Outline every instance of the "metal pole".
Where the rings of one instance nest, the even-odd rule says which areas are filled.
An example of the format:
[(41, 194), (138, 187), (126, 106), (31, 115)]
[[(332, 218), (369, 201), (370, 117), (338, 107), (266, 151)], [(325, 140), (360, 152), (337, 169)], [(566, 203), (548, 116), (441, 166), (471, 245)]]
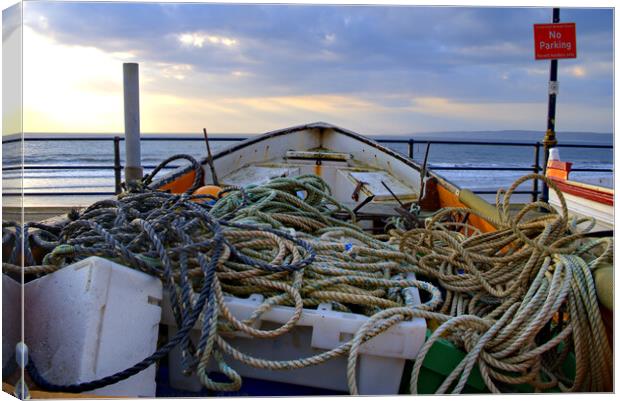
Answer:
[(125, 136), (125, 150), (126, 154), (125, 161), (125, 179), (128, 187), (134, 186), (142, 179), (143, 171), (141, 166), (140, 137), (139, 89), (139, 67), (137, 63), (123, 63), (124, 110)]
[(121, 174), (120, 151), (120, 137), (115, 135), (114, 140), (114, 160), (115, 182), (115, 194), (119, 194), (121, 191)]
[(414, 140), (410, 138), (408, 142), (408, 157), (411, 159), (413, 159), (414, 151)]
[[(556, 59), (552, 59), (550, 67), (549, 98), (548, 103), (548, 108), (547, 129), (543, 143), (544, 147), (544, 162), (543, 169), (545, 175), (549, 156), (549, 150), (557, 144), (555, 133), (555, 117), (556, 107), (557, 85), (557, 78), (558, 60)], [(560, 23), (560, 8), (553, 8), (553, 23)], [(548, 186), (543, 182), (542, 195), (542, 199), (544, 202), (548, 201)]]
[[(533, 173), (538, 175), (539, 171), (539, 160), (540, 146), (540, 142), (536, 142), (535, 147), (534, 156)], [(532, 202), (536, 202), (538, 198), (538, 180), (536, 179), (534, 180), (533, 181), (533, 185)]]
[(210, 147), (208, 135), (206, 129), (207, 128), (203, 128), (203, 131), (206, 144), (208, 157), (207, 158), (207, 162), (209, 165), (211, 173), (213, 185), (218, 186), (219, 184), (216, 172)]

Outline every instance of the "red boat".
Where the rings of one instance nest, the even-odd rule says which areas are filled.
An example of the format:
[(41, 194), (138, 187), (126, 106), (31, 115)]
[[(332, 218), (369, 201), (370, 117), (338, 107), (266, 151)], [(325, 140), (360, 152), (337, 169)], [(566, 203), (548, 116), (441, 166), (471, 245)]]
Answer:
[[(553, 150), (548, 161), (546, 174), (556, 185), (563, 192), (567, 205), (568, 209), (575, 217), (591, 217), (595, 219), (595, 224), (594, 231), (604, 231), (613, 230), (614, 222), (614, 190), (600, 185), (595, 185), (571, 180), (569, 176), (571, 171), (572, 163), (568, 162), (560, 161), (557, 151)], [(560, 207), (559, 199), (554, 191), (549, 191), (549, 201), (553, 206)]]

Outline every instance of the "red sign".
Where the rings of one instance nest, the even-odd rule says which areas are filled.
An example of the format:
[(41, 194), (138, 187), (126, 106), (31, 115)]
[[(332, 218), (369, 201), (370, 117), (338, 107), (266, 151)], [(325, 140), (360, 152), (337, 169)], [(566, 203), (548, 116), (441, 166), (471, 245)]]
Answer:
[(535, 59), (549, 59), (576, 58), (576, 28), (575, 23), (553, 23), (551, 24), (534, 24)]

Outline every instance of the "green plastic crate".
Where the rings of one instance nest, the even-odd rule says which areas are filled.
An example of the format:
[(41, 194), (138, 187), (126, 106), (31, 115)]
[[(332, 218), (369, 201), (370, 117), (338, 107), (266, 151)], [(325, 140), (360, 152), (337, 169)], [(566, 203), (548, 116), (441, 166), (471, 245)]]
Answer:
[[(426, 356), (418, 377), (417, 390), (419, 394), (434, 394), (441, 384), (466, 355), (465, 353), (456, 347), (450, 341), (440, 338), (432, 346)], [(462, 392), (465, 393), (489, 393), (476, 364), (473, 369)], [(413, 361), (407, 361), (400, 388), (400, 394), (409, 394), (409, 383), (413, 365)], [(575, 362), (574, 355), (570, 354), (562, 366), (564, 374), (573, 379), (575, 372)], [(533, 388), (526, 384), (521, 384), (512, 386), (511, 393), (533, 393)], [(547, 392), (559, 392), (558, 388), (548, 389)], [(431, 335), (430, 330), (427, 330), (426, 339)]]

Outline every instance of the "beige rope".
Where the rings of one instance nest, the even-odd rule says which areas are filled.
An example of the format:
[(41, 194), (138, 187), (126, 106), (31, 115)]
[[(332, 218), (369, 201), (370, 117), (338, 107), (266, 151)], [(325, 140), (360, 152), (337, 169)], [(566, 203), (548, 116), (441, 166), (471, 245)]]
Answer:
[[(591, 270), (612, 257), (611, 239), (593, 240), (583, 238), (586, 229), (575, 228), (585, 219), (570, 221), (563, 195), (551, 181), (541, 175), (528, 175), (517, 180), (506, 192), (500, 191), (496, 198), (501, 220), (498, 231), (491, 233), (475, 233), (469, 237), (445, 229), (440, 222), (442, 216), (455, 212), (476, 214), (465, 208), (446, 208), (427, 220), (426, 227), (396, 234), (401, 251), (418, 256), (420, 274), (436, 281), (448, 291), (440, 311), (447, 319), (428, 339), (415, 362), (411, 378), (411, 393), (417, 393), (417, 383), (425, 356), (439, 337), (447, 338), (465, 348), (467, 355), (436, 391), (440, 393), (462, 391), (473, 368), (477, 366), (488, 389), (498, 393), (507, 385), (527, 383), (537, 392), (558, 386), (562, 391), (602, 391), (611, 389), (611, 352), (598, 307)], [(559, 196), (561, 207), (559, 212), (546, 203), (536, 202), (525, 206), (512, 218), (509, 213), (511, 196), (519, 185), (531, 179), (543, 179)], [(577, 366), (576, 374), (572, 383), (565, 377), (557, 360), (564, 360), (569, 350), (574, 350)], [(549, 209), (553, 214), (541, 217), (525, 218), (539, 208)], [(553, 320), (560, 313), (567, 317), (561, 326)], [(487, 328), (474, 323), (480, 319), (491, 324)], [(556, 332), (550, 337), (547, 328)]]

